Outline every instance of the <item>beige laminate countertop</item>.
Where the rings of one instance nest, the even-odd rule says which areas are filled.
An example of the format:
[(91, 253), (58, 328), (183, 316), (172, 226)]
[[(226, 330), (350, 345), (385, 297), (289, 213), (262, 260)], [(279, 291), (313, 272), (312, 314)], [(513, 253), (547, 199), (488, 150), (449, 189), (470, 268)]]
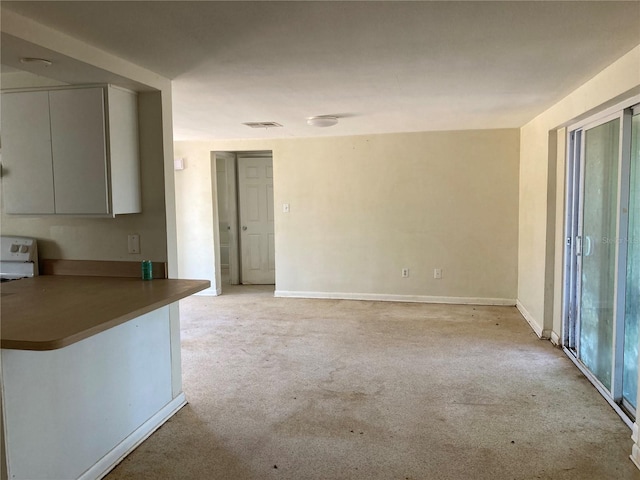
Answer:
[(211, 282), (204, 280), (156, 279), (149, 281), (133, 278), (45, 275), (1, 284), (0, 291), (0, 347), (8, 349), (35, 350), (51, 350), (61, 348), (121, 324), (134, 318), (172, 303), (209, 287)]

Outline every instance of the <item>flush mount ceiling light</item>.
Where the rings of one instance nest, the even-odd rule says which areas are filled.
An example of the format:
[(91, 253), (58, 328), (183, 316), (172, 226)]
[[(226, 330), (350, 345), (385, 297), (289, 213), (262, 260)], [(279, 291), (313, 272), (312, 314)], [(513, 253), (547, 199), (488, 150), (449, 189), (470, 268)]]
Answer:
[(315, 116), (307, 119), (307, 124), (311, 126), (318, 127), (328, 127), (336, 125), (338, 122), (338, 118), (335, 116)]
[(28, 57), (24, 57), (20, 59), (20, 62), (24, 64), (35, 64), (45, 66), (47, 67), (52, 65), (52, 63), (50, 60), (42, 58)]

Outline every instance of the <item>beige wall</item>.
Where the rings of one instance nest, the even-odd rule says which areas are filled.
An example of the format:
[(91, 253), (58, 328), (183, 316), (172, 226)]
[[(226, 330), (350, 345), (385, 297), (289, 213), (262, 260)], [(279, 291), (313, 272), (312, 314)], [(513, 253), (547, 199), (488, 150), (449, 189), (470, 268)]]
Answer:
[(639, 93), (640, 89), (640, 45), (523, 127), (520, 134), (519, 221), (518, 275), (518, 305), (522, 313), (539, 335), (556, 339), (560, 336), (561, 319), (555, 317), (561, 314), (558, 299), (562, 294), (562, 261), (557, 256), (562, 256), (561, 246), (563, 241), (564, 189), (565, 180), (564, 170), (565, 132), (562, 128)]
[(214, 216), (215, 210), (215, 172), (212, 173), (211, 150), (203, 143), (194, 143), (174, 142), (174, 154), (176, 158), (185, 158), (186, 168), (175, 172), (174, 176), (176, 196), (178, 260), (178, 276), (182, 278), (191, 278), (210, 279), (211, 287), (200, 294), (216, 294), (214, 243), (214, 228), (218, 223)]
[[(217, 220), (209, 200), (215, 197), (210, 158), (210, 151), (273, 150), (276, 247), (276, 287), (278, 295), (325, 296), (406, 300), (514, 303), (517, 289), (517, 238), (519, 134), (517, 130), (474, 131), (415, 133), (309, 139), (221, 142), (175, 142), (175, 155), (186, 158), (187, 168), (176, 173), (180, 276), (207, 271), (210, 279), (214, 278), (213, 230)], [(206, 242), (195, 256), (191, 247), (196, 240)], [(433, 268), (443, 268), (443, 279), (433, 279)], [(400, 273), (402, 267), (410, 268), (410, 278), (402, 279)], [(281, 203), (290, 203), (291, 213), (282, 213)]]

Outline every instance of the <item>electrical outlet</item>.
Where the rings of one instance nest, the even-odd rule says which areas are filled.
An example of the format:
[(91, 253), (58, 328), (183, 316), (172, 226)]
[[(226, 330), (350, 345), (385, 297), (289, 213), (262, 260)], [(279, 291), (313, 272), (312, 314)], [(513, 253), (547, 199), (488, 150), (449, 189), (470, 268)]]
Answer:
[(435, 268), (434, 271), (434, 279), (442, 279), (442, 269), (440, 268)]
[(402, 278), (406, 278), (409, 277), (409, 269), (407, 268), (402, 268), (401, 273)]
[(128, 235), (128, 253), (131, 254), (139, 254), (140, 252), (140, 238), (139, 234), (132, 234)]

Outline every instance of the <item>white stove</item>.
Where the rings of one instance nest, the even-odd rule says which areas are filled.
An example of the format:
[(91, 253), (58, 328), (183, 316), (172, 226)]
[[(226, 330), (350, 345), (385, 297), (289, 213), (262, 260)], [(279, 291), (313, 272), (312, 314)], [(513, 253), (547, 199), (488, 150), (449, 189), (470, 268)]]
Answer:
[(37, 243), (35, 239), (26, 237), (6, 236), (0, 236), (0, 280), (5, 281), (14, 280), (38, 275), (38, 260)]

